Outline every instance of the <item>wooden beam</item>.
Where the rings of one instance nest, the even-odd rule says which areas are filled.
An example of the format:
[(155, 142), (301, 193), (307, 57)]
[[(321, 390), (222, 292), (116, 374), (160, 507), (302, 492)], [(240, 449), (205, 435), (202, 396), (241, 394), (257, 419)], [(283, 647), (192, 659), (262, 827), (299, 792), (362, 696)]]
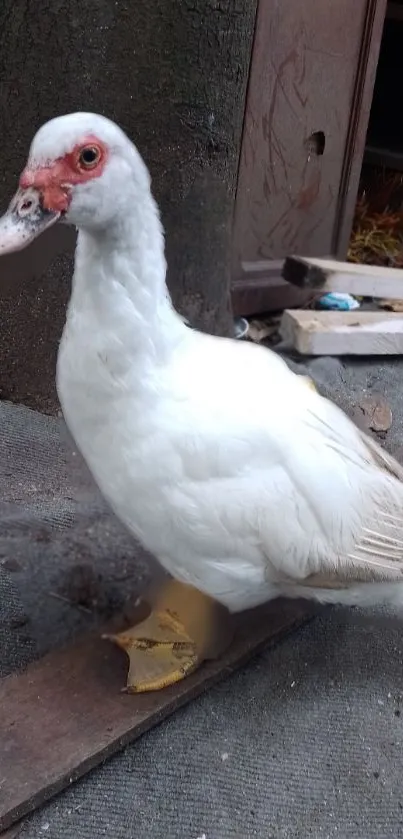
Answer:
[(379, 266), (348, 263), (330, 259), (310, 258), (291, 256), (285, 260), (283, 268), (283, 277), (290, 283), (300, 288), (313, 290), (320, 294), (324, 294), (328, 292), (342, 292), (365, 297), (403, 299), (403, 270)]
[(51, 653), (22, 673), (0, 680), (0, 831), (4, 830), (59, 792), (182, 706), (231, 673), (267, 645), (312, 617), (317, 611), (306, 603), (278, 600), (239, 619), (234, 641), (228, 651), (218, 661), (210, 662), (178, 684), (159, 692), (134, 696), (120, 693), (126, 681), (127, 663), (125, 655), (114, 646), (100, 639), (99, 635), (91, 635), (64, 649)]
[(303, 355), (396, 355), (403, 354), (403, 314), (380, 311), (375, 312), (355, 311), (346, 312), (302, 310), (286, 310), (283, 314), (280, 326), (280, 334), (283, 340)]
[(231, 284), (231, 297), (233, 313), (236, 316), (249, 316), (264, 312), (277, 311), (282, 311), (286, 308), (302, 307), (308, 304), (314, 295), (310, 292), (299, 289), (284, 280), (281, 275), (283, 268), (284, 260), (260, 260), (249, 262), (243, 261), (234, 274)]

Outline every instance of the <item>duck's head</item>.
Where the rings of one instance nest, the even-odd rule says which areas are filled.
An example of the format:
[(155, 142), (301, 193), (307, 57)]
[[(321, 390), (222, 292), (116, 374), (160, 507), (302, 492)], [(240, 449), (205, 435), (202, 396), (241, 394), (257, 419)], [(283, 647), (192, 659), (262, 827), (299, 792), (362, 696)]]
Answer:
[(130, 211), (131, 205), (150, 189), (148, 171), (136, 149), (121, 129), (111, 121), (99, 115), (79, 112), (56, 118), (43, 125), (33, 139), (26, 165), (20, 177), (19, 188), (5, 214), (0, 220), (0, 254), (21, 250), (45, 230), (60, 220), (78, 227), (101, 231)]

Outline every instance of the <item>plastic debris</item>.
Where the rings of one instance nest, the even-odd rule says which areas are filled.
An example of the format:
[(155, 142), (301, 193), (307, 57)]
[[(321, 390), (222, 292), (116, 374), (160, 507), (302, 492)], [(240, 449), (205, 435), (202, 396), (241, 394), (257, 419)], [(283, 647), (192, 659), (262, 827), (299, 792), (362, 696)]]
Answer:
[(246, 337), (248, 333), (249, 327), (248, 321), (245, 318), (239, 317), (234, 319), (234, 337), (237, 339), (242, 339)]
[(317, 306), (322, 309), (345, 311), (351, 311), (359, 308), (360, 304), (356, 298), (347, 293), (333, 292), (329, 292), (320, 298), (317, 302)]

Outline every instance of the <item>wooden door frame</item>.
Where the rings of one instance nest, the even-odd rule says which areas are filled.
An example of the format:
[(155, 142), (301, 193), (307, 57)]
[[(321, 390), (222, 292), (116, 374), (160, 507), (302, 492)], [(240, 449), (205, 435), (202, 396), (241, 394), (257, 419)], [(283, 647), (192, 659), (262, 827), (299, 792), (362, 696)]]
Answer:
[(346, 258), (353, 220), (361, 170), (364, 155), (367, 131), (382, 37), (387, 5), (387, 0), (368, 0), (366, 18), (364, 27), (353, 98), (346, 149), (343, 165), (336, 222), (332, 249), (334, 254), (341, 259)]
[[(336, 217), (333, 234), (331, 255), (342, 259), (346, 256), (353, 219), (366, 138), (367, 130), (387, 4), (387, 0), (368, 0), (361, 42), (349, 123), (349, 128), (342, 167)], [(306, 296), (286, 283), (281, 276), (283, 259), (274, 261), (270, 260), (234, 266), (231, 285), (232, 306), (235, 315), (249, 315), (260, 312), (302, 305), (306, 300)], [(245, 134), (249, 100), (253, 75), (251, 71), (254, 50), (252, 46), (252, 52), (243, 128), (243, 137)], [(270, 13), (270, 0), (259, 0), (259, 8), (256, 16), (255, 27), (259, 18), (259, 11)]]

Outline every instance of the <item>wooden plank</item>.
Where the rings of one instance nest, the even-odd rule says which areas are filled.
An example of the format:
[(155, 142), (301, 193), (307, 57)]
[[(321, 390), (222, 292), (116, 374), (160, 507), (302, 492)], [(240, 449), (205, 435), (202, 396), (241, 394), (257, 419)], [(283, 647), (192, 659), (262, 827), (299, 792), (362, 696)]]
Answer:
[(310, 289), (322, 294), (329, 292), (346, 292), (354, 295), (381, 298), (385, 297), (398, 299), (403, 298), (403, 270), (372, 265), (365, 265), (349, 263), (330, 259), (290, 256), (285, 260), (283, 268), (283, 277), (290, 283), (302, 289)]
[(52, 653), (28, 668), (24, 673), (0, 680), (0, 764), (1, 768), (0, 801), (0, 831), (7, 828), (123, 747), (239, 667), (265, 646), (310, 618), (317, 612), (305, 603), (278, 600), (239, 619), (234, 640), (230, 648), (220, 660), (209, 663), (177, 685), (160, 692), (135, 696), (120, 693), (126, 679), (127, 663), (125, 654), (93, 634), (68, 647)]
[(370, 312), (355, 311), (345, 312), (300, 310), (285, 310), (280, 325), (280, 334), (283, 340), (303, 355), (392, 355), (403, 354), (403, 314), (384, 311)]

